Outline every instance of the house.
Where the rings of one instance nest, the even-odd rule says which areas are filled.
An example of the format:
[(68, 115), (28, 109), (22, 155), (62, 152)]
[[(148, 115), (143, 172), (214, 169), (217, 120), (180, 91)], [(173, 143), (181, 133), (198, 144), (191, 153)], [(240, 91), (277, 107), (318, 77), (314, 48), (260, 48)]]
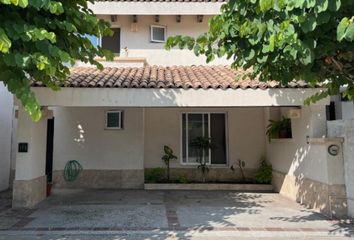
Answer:
[(9, 188), (10, 184), (10, 178), (11, 161), (12, 153), (11, 149), (12, 135), (12, 131), (11, 131), (13, 123), (13, 99), (11, 95), (3, 85), (4, 84), (0, 83), (0, 107), (1, 111), (0, 118), (0, 164), (0, 192)]
[[(331, 101), (327, 98), (309, 106), (304, 105), (304, 99), (322, 90), (319, 88), (308, 88), (303, 82), (296, 82), (284, 87), (272, 82), (265, 83), (254, 80), (235, 81), (235, 77), (245, 75), (243, 71), (230, 69), (228, 60), (219, 59), (210, 64), (205, 64), (205, 59), (185, 50), (174, 49), (169, 52), (164, 50), (164, 42), (168, 36), (180, 34), (195, 36), (207, 30), (207, 21), (214, 15), (218, 14), (222, 1), (114, 1), (98, 1), (91, 7), (96, 15), (111, 22), (114, 36), (99, 39), (91, 38), (92, 42), (112, 50), (117, 56), (113, 62), (103, 62), (105, 69), (100, 71), (80, 63), (72, 69), (70, 76), (60, 92), (54, 92), (42, 85), (35, 83), (32, 88), (43, 108), (44, 118), (35, 124), (19, 106), (18, 115), (16, 167), (13, 196), (13, 207), (32, 207), (46, 197), (47, 175), (56, 188), (98, 188), (143, 189), (145, 172), (153, 168), (164, 166), (161, 159), (164, 145), (171, 147), (178, 159), (171, 162), (171, 178), (183, 176), (192, 181), (200, 178), (196, 162), (197, 156), (191, 144), (198, 137), (209, 137), (217, 147), (204, 152), (203, 158), (209, 165), (208, 179), (215, 181), (228, 181), (240, 178), (240, 172), (231, 170), (232, 166), (237, 169), (238, 160), (245, 161), (245, 173), (248, 178), (254, 176), (264, 155), (273, 166), (273, 185), (275, 191), (327, 214), (341, 216), (347, 214), (347, 201), (341, 137), (327, 138), (327, 106)], [(280, 120), (283, 116), (291, 119), (291, 137), (267, 140), (266, 131), (269, 120)], [(69, 160), (77, 160), (84, 169), (75, 182), (65, 182), (63, 170)]]

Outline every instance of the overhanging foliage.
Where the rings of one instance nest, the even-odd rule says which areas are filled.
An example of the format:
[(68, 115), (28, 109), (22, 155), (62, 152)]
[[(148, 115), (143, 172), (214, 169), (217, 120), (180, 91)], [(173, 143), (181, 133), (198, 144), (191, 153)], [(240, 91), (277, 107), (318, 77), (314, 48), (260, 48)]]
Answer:
[(329, 95), (339, 94), (341, 85), (347, 87), (344, 93), (349, 99), (354, 99), (354, 4), (354, 0), (231, 0), (222, 6), (220, 15), (214, 17), (210, 20), (208, 32), (196, 38), (185, 36), (177, 36), (169, 38), (166, 44), (167, 49), (177, 46), (182, 49), (187, 48), (194, 51), (195, 55), (205, 55), (208, 62), (212, 61), (216, 56), (221, 57), (225, 56), (233, 61), (233, 67), (237, 68), (252, 69), (251, 78), (259, 77), (261, 81), (275, 80), (286, 86), (291, 80), (304, 80), (311, 86), (321, 82), (327, 90), (308, 99), (306, 103), (311, 103)]
[(30, 89), (30, 85), (33, 80), (41, 82), (54, 90), (59, 90), (58, 83), (65, 80), (69, 74), (69, 67), (78, 60), (95, 65), (100, 68), (103, 67), (94, 59), (96, 56), (112, 58), (112, 54), (99, 47), (95, 48), (86, 36), (88, 35), (101, 36), (110, 35), (109, 23), (98, 19), (88, 7), (86, 3), (94, 1), (78, 0), (64, 0), (60, 1), (46, 0), (0, 0), (0, 79), (7, 87), (22, 103), (27, 112), (31, 115), (34, 120), (40, 119), (41, 115), (40, 107), (33, 93)]

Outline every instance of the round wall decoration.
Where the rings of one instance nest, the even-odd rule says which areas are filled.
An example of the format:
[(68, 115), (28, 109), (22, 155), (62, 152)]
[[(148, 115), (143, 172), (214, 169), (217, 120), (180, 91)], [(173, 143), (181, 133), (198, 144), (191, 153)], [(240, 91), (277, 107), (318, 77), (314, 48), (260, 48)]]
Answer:
[(329, 146), (328, 149), (328, 153), (332, 156), (337, 156), (339, 152), (339, 146), (335, 144), (333, 144)]

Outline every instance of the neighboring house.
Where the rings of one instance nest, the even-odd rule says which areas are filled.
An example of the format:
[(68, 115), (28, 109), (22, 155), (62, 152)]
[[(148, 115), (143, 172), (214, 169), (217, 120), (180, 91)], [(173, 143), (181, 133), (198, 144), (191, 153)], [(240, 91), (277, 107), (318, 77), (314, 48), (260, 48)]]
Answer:
[(11, 173), (10, 168), (11, 170), (11, 156), (12, 158), (11, 150), (13, 122), (13, 97), (11, 95), (0, 81), (0, 167), (0, 191), (7, 190), (10, 185)]
[(340, 95), (331, 97), (331, 102), (329, 106), (329, 109), (332, 110), (332, 113), (330, 117), (331, 120), (343, 119), (344, 120), (354, 119), (354, 101), (351, 101), (344, 97), (343, 96), (341, 93)]
[[(16, 156), (16, 171), (13, 203), (15, 207), (31, 207), (45, 198), (47, 175), (53, 180), (54, 187), (95, 188), (127, 188), (142, 189), (144, 185), (144, 172), (148, 169), (164, 166), (161, 159), (164, 144), (170, 146), (179, 158), (171, 163), (171, 178), (184, 176), (193, 181), (200, 178), (197, 168), (196, 157), (191, 141), (200, 136), (211, 137), (216, 146), (203, 156), (210, 165), (209, 180), (226, 181), (241, 177), (239, 171), (234, 172), (230, 168), (237, 165), (239, 159), (245, 162), (246, 177), (254, 176), (263, 155), (273, 164), (275, 190), (291, 198), (327, 214), (346, 215), (346, 194), (342, 153), (333, 156), (327, 153), (330, 145), (341, 145), (342, 138), (327, 138), (326, 109), (331, 100), (325, 99), (307, 107), (303, 100), (322, 89), (309, 88), (301, 82), (295, 82), (283, 88), (273, 82), (263, 83), (253, 80), (235, 81), (236, 76), (243, 76), (245, 72), (231, 70), (226, 59), (219, 59), (206, 66), (204, 57), (196, 57), (190, 51), (174, 49), (169, 52), (164, 50), (164, 42), (168, 36), (180, 34), (195, 36), (208, 30), (207, 20), (218, 12), (222, 2), (212, 1), (101, 1), (92, 6), (93, 11), (100, 17), (110, 21), (115, 34), (112, 38), (91, 39), (94, 43), (110, 49), (118, 55), (114, 62), (102, 62), (106, 67), (102, 72), (79, 63), (59, 93), (35, 83), (33, 88), (44, 111), (44, 118), (35, 124), (20, 107), (18, 114), (18, 130), (17, 139), (20, 151)], [(291, 117), (292, 137), (287, 139), (276, 139), (269, 142), (265, 132), (269, 119), (278, 120), (284, 116)], [(73, 158), (83, 165), (83, 171), (75, 182), (67, 183), (63, 177), (64, 165)]]

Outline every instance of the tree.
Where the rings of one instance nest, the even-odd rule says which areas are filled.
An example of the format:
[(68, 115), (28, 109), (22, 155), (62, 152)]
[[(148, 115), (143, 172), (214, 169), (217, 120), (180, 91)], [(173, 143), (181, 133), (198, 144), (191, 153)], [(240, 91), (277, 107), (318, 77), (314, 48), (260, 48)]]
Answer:
[(22, 103), (26, 111), (31, 115), (34, 120), (39, 120), (41, 117), (41, 110), (34, 94), (30, 88), (32, 82), (36, 81), (40, 82), (54, 90), (59, 90), (59, 84), (66, 80), (69, 74), (69, 67), (78, 60), (86, 63), (90, 63), (100, 68), (103, 66), (94, 59), (96, 56), (103, 57), (112, 58), (112, 54), (100, 47), (95, 48), (87, 37), (88, 35), (101, 36), (111, 35), (112, 33), (107, 22), (98, 19), (88, 7), (86, 0), (63, 0), (59, 1), (49, 0), (0, 0), (0, 80), (7, 86), (8, 90), (16, 96)]
[(196, 38), (185, 36), (176, 36), (168, 39), (166, 45), (167, 49), (177, 46), (194, 50), (195, 55), (205, 55), (208, 62), (212, 61), (216, 56), (220, 57), (225, 56), (233, 61), (232, 66), (253, 70), (245, 77), (258, 78), (262, 81), (275, 80), (286, 86), (291, 80), (304, 80), (311, 86), (321, 83), (326, 90), (313, 96), (305, 101), (309, 104), (329, 95), (339, 94), (341, 85), (346, 87), (344, 94), (350, 99), (354, 99), (354, 0), (231, 0), (222, 6), (220, 15), (214, 17), (210, 20), (208, 32)]

